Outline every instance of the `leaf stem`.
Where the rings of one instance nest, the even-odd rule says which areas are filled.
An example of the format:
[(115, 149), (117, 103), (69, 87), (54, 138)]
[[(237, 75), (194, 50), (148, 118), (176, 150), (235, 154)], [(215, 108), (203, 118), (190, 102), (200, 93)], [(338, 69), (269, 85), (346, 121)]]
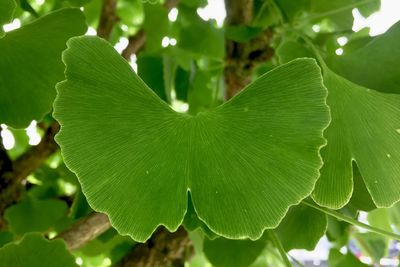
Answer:
[(400, 241), (400, 235), (378, 228), (363, 223), (355, 219), (351, 218), (336, 211), (321, 207), (309, 201), (305, 200), (304, 199), (302, 203), (310, 207), (318, 210), (330, 216), (334, 217), (338, 219), (346, 222), (353, 225), (357, 226), (384, 236)]
[(286, 267), (292, 267), (292, 265), (283, 247), (274, 230), (268, 230), (268, 233), (271, 240), (274, 245), (278, 250), (284, 263)]

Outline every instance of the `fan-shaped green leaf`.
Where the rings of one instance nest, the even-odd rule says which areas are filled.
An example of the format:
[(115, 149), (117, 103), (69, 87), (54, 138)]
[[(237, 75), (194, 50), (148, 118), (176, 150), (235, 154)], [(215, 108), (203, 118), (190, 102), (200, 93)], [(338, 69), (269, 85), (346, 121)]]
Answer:
[(346, 46), (344, 55), (333, 59), (331, 65), (334, 71), (346, 78), (360, 85), (376, 90), (389, 93), (400, 93), (400, 68), (396, 67), (400, 59), (400, 21), (394, 25), (384, 34), (376, 37), (361, 48), (353, 52), (346, 54)]
[(19, 203), (8, 208), (5, 212), (5, 219), (7, 220), (12, 231), (19, 235), (32, 231), (43, 231), (47, 230), (55, 224), (57, 220), (58, 220), (65, 215), (68, 207), (65, 202), (57, 199), (39, 200), (28, 198), (20, 203)]
[(249, 266), (254, 262), (264, 249), (266, 245), (266, 238), (262, 238), (258, 240), (254, 241), (248, 240), (231, 240), (223, 238), (218, 238), (214, 240), (210, 240), (206, 238), (204, 241), (203, 248), (204, 253), (209, 261), (216, 267), (245, 267)]
[(327, 216), (319, 211), (302, 204), (297, 206), (291, 207), (285, 217), (277, 228), (276, 232), (285, 250), (288, 251), (292, 249), (302, 249), (313, 250), (322, 236), (325, 234), (327, 227)]
[(8, 33), (4, 38), (0, 39), (0, 122), (18, 128), (27, 127), (32, 119), (39, 120), (47, 113), (51, 110), (51, 105), (56, 93), (54, 87), (57, 82), (63, 79), (63, 65), (61, 59), (61, 53), (65, 48), (65, 43), (70, 37), (83, 34), (86, 28), (83, 15), (79, 9), (65, 9), (56, 11), (18, 29)]
[(58, 84), (58, 96), (54, 105), (54, 115), (61, 124), (61, 130), (56, 139), (60, 145), (67, 166), (77, 174), (89, 203), (94, 209), (108, 214), (114, 227), (123, 234), (129, 234), (136, 240), (145, 241), (160, 224), (173, 231), (182, 223), (187, 207), (188, 192), (190, 190), (194, 208), (198, 216), (215, 233), (231, 238), (259, 238), (264, 229), (277, 226), (290, 205), (296, 204), (310, 193), (319, 175), (318, 171), (322, 164), (318, 150), (326, 143), (321, 134), (329, 121), (329, 112), (325, 103), (326, 91), (322, 84), (320, 70), (313, 59), (295, 60), (272, 71), (261, 77), (228, 102), (210, 111), (199, 113), (195, 116), (175, 112), (155, 95), (131, 69), (128, 63), (105, 41), (95, 37), (72, 38), (64, 55), (67, 81)]
[(377, 207), (387, 207), (400, 200), (400, 193), (398, 189), (400, 185), (400, 167), (398, 163), (400, 159), (400, 95), (385, 94), (359, 86), (339, 76), (327, 68), (324, 68), (324, 82), (329, 92), (328, 104), (331, 108), (332, 122), (324, 134), (328, 141), (328, 145), (321, 150), (321, 154), (324, 160), (324, 165), (321, 169), (321, 176), (316, 185), (313, 198), (321, 205), (333, 208), (343, 207), (349, 200), (353, 192), (352, 161), (356, 162), (367, 189)]
[(329, 266), (332, 267), (367, 267), (369, 266), (359, 261), (351, 252), (347, 252), (347, 253), (348, 254), (344, 255), (337, 249), (331, 249), (329, 255), (329, 260), (328, 258)]
[(14, 0), (3, 0), (1, 1), (0, 2), (0, 36), (1, 38), (4, 34), (3, 28), (2, 25), (8, 23), (12, 18), (13, 14), (16, 7), (16, 4)]
[(53, 267), (57, 266), (68, 267), (77, 267), (74, 258), (67, 250), (63, 241), (59, 240), (55, 240), (49, 241), (45, 239), (38, 233), (29, 233), (19, 242), (11, 243), (6, 245), (0, 249), (0, 267)]

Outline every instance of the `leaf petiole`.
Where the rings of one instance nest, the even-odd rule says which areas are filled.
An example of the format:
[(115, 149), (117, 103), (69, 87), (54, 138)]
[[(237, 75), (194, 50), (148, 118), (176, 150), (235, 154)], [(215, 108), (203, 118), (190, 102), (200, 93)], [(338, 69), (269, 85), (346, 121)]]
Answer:
[(267, 230), (269, 235), (270, 239), (275, 247), (277, 248), (286, 267), (292, 267), (292, 266), (291, 262), (290, 262), (285, 250), (284, 249), (274, 230)]
[(371, 226), (367, 224), (365, 224), (359, 221), (342, 214), (336, 211), (321, 207), (313, 203), (303, 199), (302, 203), (310, 207), (318, 210), (330, 216), (334, 217), (338, 219), (346, 222), (353, 225), (357, 226), (378, 234), (400, 241), (400, 235)]

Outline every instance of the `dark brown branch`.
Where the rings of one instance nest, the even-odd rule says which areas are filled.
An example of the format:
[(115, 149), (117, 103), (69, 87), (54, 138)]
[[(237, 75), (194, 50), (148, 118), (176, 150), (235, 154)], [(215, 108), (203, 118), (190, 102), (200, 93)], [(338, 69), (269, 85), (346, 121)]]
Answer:
[(41, 141), (37, 146), (33, 146), (26, 152), (23, 155), (16, 159), (13, 165), (13, 181), (19, 183), (32, 172), (42, 165), (45, 160), (53, 153), (58, 150), (58, 146), (54, 139), (60, 128), (60, 125), (55, 121), (47, 128), (45, 133)]
[(53, 122), (47, 129), (40, 143), (36, 146), (31, 147), (30, 149), (14, 161), (12, 165), (12, 168), (7, 171), (3, 172), (0, 178), (0, 230), (5, 224), (3, 217), (5, 209), (19, 200), (23, 188), (22, 181), (31, 173), (43, 164), (46, 159), (58, 149), (58, 146), (54, 140), (54, 135), (58, 132), (60, 127), (57, 122)]
[[(246, 43), (241, 43), (230, 40), (226, 40), (226, 63), (225, 72), (226, 96), (227, 100), (231, 98), (251, 82), (252, 72), (257, 65), (272, 58), (274, 52), (270, 45), (272, 34), (273, 33), (268, 29), (255, 38)], [(248, 25), (252, 22), (253, 12), (253, 0), (225, 0), (225, 4), (227, 8), (227, 17), (225, 22), (227, 26)]]
[(127, 60), (129, 61), (131, 56), (132, 55), (137, 53), (144, 45), (146, 40), (146, 36), (144, 30), (142, 29), (139, 31), (134, 35), (129, 37), (129, 42), (127, 47), (123, 50), (121, 55)]
[(165, 228), (159, 228), (147, 242), (139, 245), (135, 246), (133, 250), (124, 257), (120, 262), (115, 265), (117, 267), (142, 267), (165, 266), (183, 267), (186, 261), (191, 258), (194, 252), (193, 245), (186, 232), (181, 226), (176, 232), (172, 233), (168, 232)]
[(69, 229), (59, 234), (56, 238), (60, 238), (64, 240), (69, 250), (73, 250), (77, 249), (81, 247), (88, 242), (94, 239), (104, 232), (109, 229), (111, 225), (107, 215), (100, 213), (93, 213), (88, 216), (82, 219), (76, 223)]
[(115, 24), (119, 19), (116, 13), (116, 10), (117, 0), (103, 0), (102, 8), (98, 26), (97, 31), (97, 35), (107, 40), (109, 39)]
[[(12, 171), (12, 162), (7, 153), (3, 145), (3, 142), (1, 136), (0, 137), (0, 177), (2, 177), (4, 173)], [(2, 186), (2, 180), (0, 180), (0, 189)]]

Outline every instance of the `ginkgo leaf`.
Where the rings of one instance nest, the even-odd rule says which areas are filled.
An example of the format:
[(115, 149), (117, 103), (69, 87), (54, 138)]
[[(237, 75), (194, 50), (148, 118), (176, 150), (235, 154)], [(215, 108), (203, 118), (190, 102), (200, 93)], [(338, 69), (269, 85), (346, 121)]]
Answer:
[(61, 53), (65, 49), (67, 40), (71, 37), (85, 33), (86, 28), (84, 16), (79, 9), (63, 9), (49, 14), (40, 18), (29, 24), (8, 33), (0, 41), (0, 123), (4, 123), (16, 128), (22, 128), (28, 126), (32, 120), (40, 120), (46, 113), (50, 112), (52, 103), (56, 95), (55, 84), (59, 81), (63, 80), (63, 65), (61, 59)]
[(351, 81), (374, 90), (390, 93), (400, 93), (400, 69), (395, 67), (400, 60), (400, 22), (398, 22), (382, 35), (376, 37), (364, 46), (354, 52), (346, 53), (346, 47), (344, 47), (345, 53), (341, 56), (332, 58), (330, 63), (332, 69), (339, 74)]
[(327, 216), (321, 212), (302, 204), (290, 208), (288, 212), (276, 230), (278, 237), (282, 244), (283, 248), (287, 251), (294, 249), (302, 249), (313, 250), (322, 236), (324, 235), (327, 229)]
[(10, 243), (1, 248), (0, 249), (0, 267), (30, 267), (34, 266), (47, 267), (53, 267), (57, 266), (68, 267), (77, 267), (74, 257), (67, 251), (65, 244), (62, 240), (55, 240), (49, 241), (43, 238), (41, 234), (37, 233), (31, 233), (24, 236), (22, 240), (18, 242)]
[(12, 18), (13, 14), (16, 7), (16, 4), (14, 0), (3, 0), (1, 1), (0, 2), (0, 36), (1, 38), (4, 34), (4, 31), (2, 25), (8, 23)]
[(261, 253), (267, 244), (267, 239), (263, 237), (255, 241), (247, 240), (231, 240), (223, 238), (218, 238), (214, 240), (204, 239), (203, 248), (204, 253), (207, 258), (213, 266), (218, 267), (247, 267), (251, 265), (257, 258)]
[(329, 110), (325, 102), (326, 90), (323, 86), (319, 67), (313, 59), (300, 59), (281, 66), (261, 77), (228, 102), (212, 110), (201, 112), (194, 116), (175, 112), (141, 81), (125, 60), (105, 41), (95, 37), (78, 37), (70, 40), (63, 56), (66, 67), (66, 80), (58, 85), (58, 95), (54, 104), (54, 115), (61, 125), (61, 130), (56, 139), (61, 147), (65, 163), (78, 177), (89, 203), (94, 209), (108, 214), (113, 226), (122, 234), (128, 234), (138, 241), (145, 241), (160, 224), (174, 231), (182, 222), (186, 211), (189, 190), (197, 216), (214, 232), (228, 238), (259, 238), (265, 228), (276, 227), (291, 205), (296, 204), (311, 192), (318, 177), (322, 162), (318, 151), (325, 143), (322, 133), (330, 121)]
[(321, 176), (316, 185), (313, 195), (314, 200), (320, 205), (332, 208), (341, 208), (349, 201), (353, 191), (352, 162), (355, 161), (368, 191), (377, 207), (389, 207), (400, 199), (400, 178), (400, 133), (400, 95), (386, 94), (362, 87), (351, 82), (336, 74), (326, 67), (324, 71), (324, 81), (329, 93), (327, 102), (331, 109), (332, 122), (324, 133), (328, 141), (327, 146), (320, 150), (325, 164), (321, 169)]
[(63, 200), (53, 199), (39, 200), (27, 197), (27, 199), (6, 209), (4, 216), (8, 223), (11, 230), (17, 234), (21, 235), (27, 232), (34, 231), (43, 231), (47, 230), (55, 224), (57, 220), (58, 220), (65, 216), (68, 208), (67, 204)]

